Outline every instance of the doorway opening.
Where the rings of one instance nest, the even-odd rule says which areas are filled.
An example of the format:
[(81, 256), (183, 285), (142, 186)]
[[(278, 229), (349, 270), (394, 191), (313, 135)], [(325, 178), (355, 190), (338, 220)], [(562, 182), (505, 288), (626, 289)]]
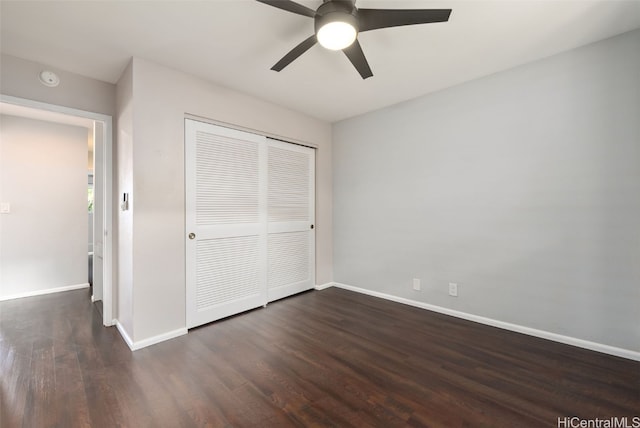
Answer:
[(8, 115), (86, 128), (88, 132), (88, 148), (93, 146), (88, 165), (93, 166), (93, 171), (86, 172), (87, 197), (91, 193), (87, 189), (92, 188), (93, 204), (87, 198), (87, 215), (90, 240), (87, 255), (87, 268), (91, 269), (85, 282), (92, 283), (92, 301), (101, 303), (103, 325), (110, 326), (114, 324), (113, 301), (113, 201), (113, 141), (112, 116), (9, 96), (0, 95), (0, 113)]

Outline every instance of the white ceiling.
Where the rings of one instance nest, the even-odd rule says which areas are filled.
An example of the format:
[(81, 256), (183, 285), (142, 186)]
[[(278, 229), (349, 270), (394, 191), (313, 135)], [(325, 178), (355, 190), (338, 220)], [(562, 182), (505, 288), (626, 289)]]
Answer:
[[(249, 0), (163, 1), (14, 1), (0, 0), (1, 52), (112, 83), (116, 82), (131, 56), (141, 57), (331, 122), (354, 116), (609, 37), (640, 27), (640, 0), (502, 0), (498, 1), (420, 0), (357, 0), (357, 6), (364, 8), (453, 8), (449, 23), (428, 24), (370, 31), (358, 36), (375, 76), (363, 81), (342, 52), (330, 52), (316, 45), (278, 74), (269, 68), (298, 43), (313, 33), (313, 20)], [(321, 0), (298, 0), (314, 10)]]

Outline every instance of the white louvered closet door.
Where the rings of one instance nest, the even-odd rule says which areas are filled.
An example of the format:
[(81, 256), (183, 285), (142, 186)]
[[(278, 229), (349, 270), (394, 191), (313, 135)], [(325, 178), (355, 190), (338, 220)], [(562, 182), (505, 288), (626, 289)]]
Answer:
[(268, 189), (268, 235), (267, 239), (268, 275), (268, 301), (272, 301), (313, 288), (315, 284), (315, 233), (314, 226), (315, 206), (315, 149), (267, 139)]
[(266, 285), (266, 220), (266, 141), (265, 137), (191, 120), (185, 120), (186, 257), (187, 327), (194, 327), (266, 304), (267, 300)]

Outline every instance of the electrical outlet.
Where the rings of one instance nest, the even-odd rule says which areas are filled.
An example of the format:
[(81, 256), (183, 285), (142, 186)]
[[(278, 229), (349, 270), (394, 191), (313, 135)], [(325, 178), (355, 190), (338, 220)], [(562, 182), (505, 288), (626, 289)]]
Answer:
[(455, 297), (459, 296), (458, 295), (458, 287), (457, 283), (449, 283), (449, 295)]
[(417, 291), (421, 291), (421, 283), (420, 279), (414, 278), (413, 281), (413, 290)]

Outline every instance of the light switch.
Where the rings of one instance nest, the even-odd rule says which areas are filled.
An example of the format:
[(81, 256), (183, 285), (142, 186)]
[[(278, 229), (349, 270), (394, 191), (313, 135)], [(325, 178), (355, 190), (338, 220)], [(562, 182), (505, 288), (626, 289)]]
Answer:
[(6, 202), (2, 202), (1, 204), (0, 202), (0, 214), (9, 214), (10, 212), (10, 203)]

